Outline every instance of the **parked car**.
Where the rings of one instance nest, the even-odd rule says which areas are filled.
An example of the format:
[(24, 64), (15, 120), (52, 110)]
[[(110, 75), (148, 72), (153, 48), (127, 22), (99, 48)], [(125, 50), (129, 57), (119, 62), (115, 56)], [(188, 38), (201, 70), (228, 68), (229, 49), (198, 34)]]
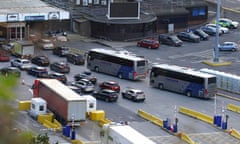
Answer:
[(74, 74), (74, 80), (77, 81), (83, 79), (87, 79), (93, 83), (94, 85), (97, 84), (97, 78), (89, 71), (84, 71), (84, 72), (76, 74), (75, 76)]
[(56, 79), (60, 81), (65, 84), (67, 83), (67, 78), (65, 74), (54, 72), (48, 74), (48, 78), (52, 79)]
[[(224, 34), (229, 33), (229, 29), (225, 27), (223, 27), (219, 25), (219, 30)], [(204, 26), (208, 27), (212, 27), (216, 29), (217, 29), (217, 25), (215, 24), (214, 24), (210, 23), (212, 24), (207, 24)]]
[(14, 43), (12, 42), (8, 42), (3, 44), (2, 43), (2, 48), (7, 51), (10, 52), (13, 47), (14, 47)]
[(50, 63), (49, 58), (43, 55), (39, 56), (36, 56), (31, 59), (31, 61), (32, 63), (37, 65), (40, 66), (48, 66)]
[(224, 42), (224, 43), (219, 45), (218, 47), (220, 51), (237, 51), (238, 50), (238, 46), (237, 43), (233, 42)]
[(51, 63), (50, 66), (50, 70), (52, 70), (56, 72), (63, 73), (69, 73), (70, 71), (70, 66), (65, 62), (53, 62), (55, 63)]
[(10, 61), (10, 57), (8, 53), (5, 51), (0, 51), (0, 62), (6, 62)]
[(9, 67), (4, 67), (0, 69), (0, 72), (1, 74), (6, 76), (11, 75), (18, 77), (22, 76), (21, 75), (21, 71), (16, 67), (7, 66)]
[[(213, 36), (214, 35), (216, 35), (217, 31), (217, 29), (213, 27), (208, 27), (205, 26), (201, 27), (201, 29), (202, 30), (206, 33)], [(222, 35), (223, 34), (221, 30), (219, 28), (219, 35)]]
[(120, 92), (120, 86), (117, 82), (113, 81), (105, 81), (99, 84), (99, 86), (100, 89), (108, 89), (118, 92)]
[(26, 70), (32, 67), (32, 66), (31, 62), (27, 59), (22, 59), (19, 58), (11, 60), (11, 66), (16, 67), (17, 67), (22, 70)]
[(39, 47), (42, 49), (47, 50), (53, 50), (54, 49), (54, 45), (52, 41), (48, 39), (41, 39), (37, 42), (38, 46)]
[(200, 42), (200, 37), (199, 36), (194, 34), (195, 33), (189, 32), (179, 32), (177, 35), (179, 39), (181, 39), (183, 41), (193, 42), (198, 43)]
[(100, 89), (99, 91), (95, 91), (92, 95), (97, 99), (99, 99), (103, 100), (107, 102), (116, 102), (118, 100), (119, 94), (115, 91), (108, 89)]
[(85, 63), (85, 59), (83, 55), (74, 53), (68, 53), (66, 56), (67, 61), (72, 63), (76, 65), (84, 65)]
[(182, 46), (183, 43), (182, 40), (181, 40), (175, 35), (160, 34), (158, 38), (160, 44), (164, 44), (178, 47)]
[(36, 76), (35, 77), (43, 78), (47, 78), (48, 76), (48, 72), (46, 68), (44, 67), (36, 66), (34, 66), (30, 68), (27, 70), (27, 73), (30, 75)]
[(158, 40), (157, 40), (153, 38), (146, 38), (144, 39), (143, 39), (137, 42), (137, 46), (139, 47), (143, 47), (151, 49), (155, 49), (159, 48), (160, 45)]
[(53, 50), (53, 54), (56, 55), (61, 56), (65, 56), (69, 53), (69, 49), (71, 48), (64, 46), (59, 46), (54, 49)]
[(121, 94), (122, 94), (122, 97), (125, 98), (129, 99), (133, 101), (144, 101), (145, 99), (145, 94), (142, 90), (128, 87), (124, 89)]
[(206, 33), (201, 29), (196, 29), (192, 31), (192, 32), (200, 37), (200, 40), (208, 40), (209, 39), (209, 35)]
[(81, 88), (71, 85), (67, 85), (67, 87), (68, 87), (75, 92), (79, 94), (81, 94), (82, 91)]
[[(237, 29), (239, 25), (239, 22), (231, 20), (232, 19), (224, 18), (219, 18), (219, 25), (223, 27), (225, 27), (231, 29)], [(213, 22), (216, 23), (216, 21)]]
[(82, 92), (93, 92), (95, 89), (95, 85), (92, 84), (89, 80), (85, 79), (80, 79), (82, 80), (72, 82), (71, 85), (81, 88)]

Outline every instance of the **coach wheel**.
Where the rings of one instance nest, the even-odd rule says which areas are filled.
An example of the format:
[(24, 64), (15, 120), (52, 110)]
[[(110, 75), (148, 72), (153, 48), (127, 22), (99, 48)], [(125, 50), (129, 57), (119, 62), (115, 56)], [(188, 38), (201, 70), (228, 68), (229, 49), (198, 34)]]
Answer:
[(159, 84), (159, 89), (163, 90), (164, 88), (163, 84)]
[(120, 72), (118, 75), (118, 78), (122, 79), (122, 74)]
[(99, 68), (97, 67), (95, 67), (95, 71), (98, 72), (99, 72)]
[(191, 91), (187, 91), (186, 94), (188, 97), (191, 97), (192, 95)]

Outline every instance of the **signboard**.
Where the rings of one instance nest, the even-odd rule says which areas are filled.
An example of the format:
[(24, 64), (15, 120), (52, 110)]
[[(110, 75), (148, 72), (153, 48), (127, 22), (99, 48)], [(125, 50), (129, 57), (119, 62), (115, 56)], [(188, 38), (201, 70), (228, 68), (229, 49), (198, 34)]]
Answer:
[(25, 21), (36, 21), (45, 20), (45, 16), (43, 15), (39, 15), (41, 16), (25, 16)]
[(119, 3), (113, 2), (112, 4), (111, 2), (109, 7), (108, 14), (108, 18), (111, 19), (139, 19), (140, 17), (140, 2), (125, 2)]
[(11, 14), (7, 14), (7, 22), (19, 21), (19, 14), (17, 13), (13, 13)]
[(55, 20), (60, 19), (60, 13), (58, 12), (49, 12), (48, 15), (48, 19), (51, 20)]

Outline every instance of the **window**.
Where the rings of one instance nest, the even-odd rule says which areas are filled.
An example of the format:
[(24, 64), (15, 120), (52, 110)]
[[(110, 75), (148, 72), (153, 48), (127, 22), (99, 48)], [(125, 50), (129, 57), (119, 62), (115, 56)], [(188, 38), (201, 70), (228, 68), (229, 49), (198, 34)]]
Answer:
[(202, 16), (206, 15), (205, 10), (205, 8), (203, 7), (201, 8), (199, 8), (199, 15)]
[(44, 111), (44, 106), (42, 104), (39, 108), (39, 111)]

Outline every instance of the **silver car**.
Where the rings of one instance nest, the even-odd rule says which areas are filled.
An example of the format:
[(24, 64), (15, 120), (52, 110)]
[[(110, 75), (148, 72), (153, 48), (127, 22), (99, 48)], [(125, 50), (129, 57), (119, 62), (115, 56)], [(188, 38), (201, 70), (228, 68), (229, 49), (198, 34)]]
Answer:
[(81, 88), (82, 92), (93, 92), (95, 90), (95, 86), (96, 85), (92, 84), (92, 82), (86, 79), (80, 79), (82, 80), (72, 82), (71, 85), (74, 86)]
[(11, 66), (16, 67), (17, 67), (22, 70), (26, 70), (31, 68), (32, 66), (31, 62), (27, 59), (22, 59), (19, 58), (11, 60)]

